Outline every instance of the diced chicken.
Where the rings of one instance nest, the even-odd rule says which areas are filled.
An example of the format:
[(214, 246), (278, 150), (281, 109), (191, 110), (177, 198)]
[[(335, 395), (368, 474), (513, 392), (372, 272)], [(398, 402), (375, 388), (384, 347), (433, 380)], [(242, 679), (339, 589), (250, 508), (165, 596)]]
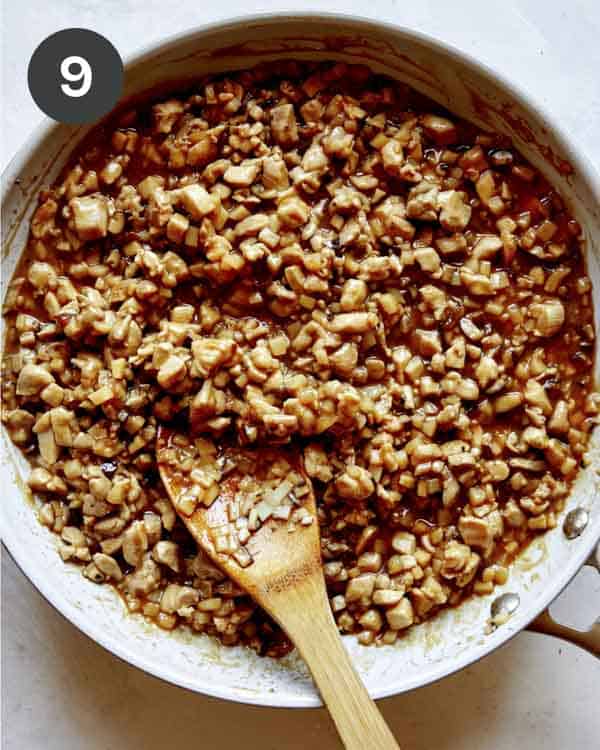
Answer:
[(280, 146), (287, 148), (295, 145), (299, 140), (297, 123), (293, 105), (285, 103), (271, 109), (271, 126), (274, 139)]
[(54, 382), (54, 377), (44, 368), (37, 365), (27, 364), (21, 370), (17, 381), (16, 390), (17, 395), (29, 397), (38, 395), (45, 387)]
[(353, 135), (340, 126), (336, 126), (324, 137), (322, 142), (325, 153), (331, 156), (339, 158), (345, 158), (349, 156), (352, 150), (354, 139)]
[(348, 333), (353, 334), (360, 333), (364, 333), (374, 328), (377, 322), (377, 318), (373, 313), (359, 312), (351, 312), (335, 315), (330, 324), (331, 331), (337, 333)]
[(493, 258), (499, 250), (503, 248), (503, 243), (500, 237), (490, 234), (488, 235), (481, 235), (477, 241), (473, 249), (473, 257), (481, 260)]
[(213, 372), (221, 366), (231, 361), (234, 356), (237, 349), (237, 343), (232, 339), (222, 339), (206, 337), (192, 342), (192, 352), (194, 359), (194, 363), (202, 377), (207, 377)]
[(466, 345), (465, 340), (461, 335), (460, 337), (455, 338), (450, 347), (445, 351), (445, 363), (446, 367), (460, 370), (464, 368), (466, 355)]
[(223, 177), (223, 180), (234, 187), (247, 187), (253, 184), (257, 177), (259, 169), (258, 163), (254, 162), (249, 162), (237, 166), (231, 165), (226, 171)]
[(364, 500), (374, 492), (375, 486), (369, 472), (365, 469), (357, 465), (350, 466), (336, 479), (335, 484), (337, 490), (341, 497), (350, 500)]
[(292, 196), (284, 200), (278, 207), (277, 214), (279, 218), (285, 226), (294, 228), (304, 225), (308, 220), (310, 213), (310, 206), (297, 196)]
[(464, 569), (469, 559), (471, 552), (470, 547), (455, 540), (451, 540), (444, 549), (441, 575), (445, 578), (449, 579), (456, 578)]
[(526, 383), (524, 393), (525, 400), (533, 406), (539, 407), (546, 416), (552, 415), (552, 408), (548, 396), (542, 384), (536, 380), (530, 378)]
[(123, 556), (130, 565), (137, 567), (142, 561), (144, 554), (148, 548), (148, 540), (145, 527), (143, 521), (134, 521), (126, 530), (123, 536)]
[(475, 295), (492, 295), (495, 291), (490, 277), (484, 274), (474, 272), (467, 268), (462, 268), (460, 274), (461, 281), (467, 288), (469, 292)]
[(174, 213), (170, 217), (167, 224), (167, 238), (173, 242), (179, 243), (183, 242), (187, 231), (190, 225), (189, 219), (183, 215), (178, 213)]
[(393, 549), (397, 554), (412, 555), (416, 550), (416, 538), (414, 534), (404, 531), (398, 531), (393, 535), (391, 543)]
[(440, 335), (437, 330), (416, 329), (414, 334), (415, 338), (415, 342), (418, 352), (425, 357), (430, 357), (442, 351), (442, 345)]
[(213, 134), (205, 134), (200, 140), (190, 147), (187, 153), (187, 163), (191, 166), (201, 167), (216, 159), (218, 152), (218, 137)]
[(174, 613), (186, 607), (194, 607), (199, 601), (199, 592), (195, 589), (189, 586), (182, 586), (175, 584), (169, 584), (163, 592), (160, 602), (161, 611), (170, 614)]
[(237, 224), (235, 231), (237, 236), (240, 238), (254, 236), (260, 233), (263, 229), (269, 225), (269, 219), (267, 214), (258, 214), (250, 215)]
[(562, 302), (558, 299), (545, 300), (545, 302), (531, 305), (530, 310), (532, 316), (535, 322), (536, 333), (542, 336), (547, 337), (553, 336), (560, 331), (565, 321), (565, 311)]
[(476, 181), (476, 190), (481, 201), (487, 206), (489, 205), (490, 201), (495, 193), (496, 187), (493, 172), (490, 170), (484, 170)]
[(570, 428), (568, 403), (564, 399), (556, 402), (552, 416), (548, 424), (548, 432), (555, 434), (567, 434)]
[(182, 101), (174, 99), (170, 99), (166, 101), (156, 104), (153, 108), (153, 113), (156, 125), (157, 132), (167, 134), (171, 132), (175, 124), (184, 110)]
[(76, 417), (74, 412), (63, 407), (59, 406), (54, 408), (49, 412), (51, 424), (57, 446), (72, 447), (75, 434), (79, 431)]
[(164, 388), (170, 388), (182, 379), (185, 375), (187, 371), (185, 361), (180, 357), (174, 354), (169, 356), (161, 366), (157, 375), (157, 382)]
[(415, 259), (423, 271), (430, 273), (437, 273), (441, 267), (441, 261), (439, 256), (433, 247), (422, 247), (415, 250)]
[(357, 309), (362, 306), (367, 297), (368, 291), (367, 285), (364, 281), (356, 279), (349, 279), (344, 284), (340, 301), (340, 307), (345, 312), (349, 312)]
[(58, 461), (59, 451), (52, 429), (48, 428), (37, 433), (38, 443), (38, 448), (41, 456), (47, 465), (53, 465)]
[(161, 578), (159, 566), (148, 556), (143, 561), (140, 567), (135, 570), (132, 574), (126, 576), (125, 585), (128, 592), (135, 596), (142, 596), (147, 595), (158, 588)]
[(315, 443), (316, 444), (309, 444), (304, 450), (304, 466), (309, 477), (319, 480), (323, 482), (328, 482), (332, 479), (333, 475), (332, 469), (327, 458), (327, 455), (323, 447)]
[(181, 188), (178, 192), (178, 197), (186, 210), (190, 214), (192, 218), (198, 220), (215, 210), (216, 206), (216, 200), (204, 187), (198, 184), (192, 184)]
[(289, 187), (289, 179), (287, 167), (283, 159), (277, 155), (267, 157), (263, 160), (262, 177), (263, 184), (266, 190), (282, 191)]
[(367, 573), (358, 576), (350, 580), (346, 589), (345, 598), (348, 603), (360, 601), (369, 601), (373, 593), (377, 576), (373, 573)]
[(520, 406), (523, 402), (523, 395), (517, 391), (512, 391), (501, 395), (494, 400), (494, 409), (497, 414), (504, 414)]
[(487, 550), (493, 541), (493, 531), (490, 525), (486, 519), (473, 516), (468, 516), (462, 515), (458, 522), (458, 526), (459, 532), (465, 544), (471, 547), (476, 547)]
[(439, 187), (434, 183), (424, 180), (409, 191), (406, 207), (406, 212), (409, 218), (418, 219), (425, 221), (435, 221), (438, 217), (438, 205)]
[(401, 170), (405, 163), (404, 151), (401, 143), (391, 138), (383, 147), (381, 151), (383, 164), (385, 171), (394, 176), (399, 177), (401, 174)]
[[(381, 223), (383, 232), (393, 237), (399, 237), (410, 240), (414, 237), (416, 230), (412, 223), (406, 218), (407, 212), (406, 206), (403, 200), (398, 196), (390, 196), (376, 206), (373, 212), (373, 216)], [(373, 230), (378, 232), (376, 225)]]
[(411, 602), (408, 598), (404, 597), (400, 602), (386, 612), (386, 619), (391, 629), (396, 630), (404, 630), (414, 623), (414, 612)]
[(497, 379), (499, 372), (499, 367), (493, 358), (483, 354), (475, 370), (475, 374), (481, 388), (485, 389)]
[(96, 566), (106, 577), (118, 582), (122, 580), (123, 574), (116, 560), (112, 557), (103, 553), (97, 553), (93, 555), (93, 561)]
[(422, 125), (426, 135), (439, 145), (447, 145), (456, 142), (458, 134), (455, 124), (447, 118), (438, 115), (430, 114), (425, 114), (421, 120)]
[(84, 241), (90, 241), (100, 239), (107, 236), (108, 230), (108, 209), (106, 199), (100, 196), (84, 196), (86, 197), (73, 198), (69, 203), (74, 219), (75, 229), (80, 239)]
[(437, 205), (440, 209), (439, 219), (442, 226), (449, 231), (455, 232), (464, 230), (467, 226), (471, 217), (471, 207), (466, 203), (462, 194), (455, 190), (441, 191), (437, 197)]
[(28, 281), (38, 290), (45, 290), (49, 288), (55, 289), (57, 282), (57, 275), (55, 269), (49, 263), (36, 261), (37, 262), (32, 263), (28, 271), (27, 276)]
[(312, 144), (305, 152), (302, 158), (301, 167), (307, 172), (318, 172), (326, 169), (329, 163), (327, 156), (320, 144)]

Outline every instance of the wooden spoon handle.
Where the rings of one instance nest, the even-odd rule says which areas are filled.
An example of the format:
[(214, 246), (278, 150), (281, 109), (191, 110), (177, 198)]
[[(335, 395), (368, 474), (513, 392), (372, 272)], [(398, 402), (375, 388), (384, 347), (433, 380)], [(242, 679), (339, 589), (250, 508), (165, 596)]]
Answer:
[(332, 625), (320, 628), (309, 636), (299, 649), (307, 663), (323, 699), (332, 717), (346, 750), (399, 750), (399, 746), (375, 703), (370, 697), (362, 681), (357, 674), (343, 645), (337, 629), (332, 620)]
[(399, 750), (398, 744), (378, 709), (355, 670), (343, 645), (330, 609), (323, 583), (312, 575), (296, 587), (281, 594), (281, 598), (285, 600), (285, 605), (272, 612), (293, 641), (306, 662), (323, 699), (332, 717), (346, 750)]

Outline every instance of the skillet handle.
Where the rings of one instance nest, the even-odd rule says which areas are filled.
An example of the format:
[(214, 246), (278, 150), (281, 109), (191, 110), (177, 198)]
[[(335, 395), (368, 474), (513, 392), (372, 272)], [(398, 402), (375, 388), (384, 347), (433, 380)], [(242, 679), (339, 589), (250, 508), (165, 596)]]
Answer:
[[(600, 659), (600, 618), (598, 618), (588, 631), (580, 631), (557, 623), (552, 617), (547, 608), (528, 626), (527, 630), (563, 639), (586, 650)], [(592, 566), (600, 573), (600, 543), (585, 564)]]

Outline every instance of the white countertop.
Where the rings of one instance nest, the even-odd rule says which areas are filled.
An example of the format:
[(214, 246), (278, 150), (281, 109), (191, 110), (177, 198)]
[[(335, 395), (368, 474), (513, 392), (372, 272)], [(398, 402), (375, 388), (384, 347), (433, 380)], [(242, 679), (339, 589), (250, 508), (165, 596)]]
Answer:
[[(324, 710), (277, 711), (231, 704), (198, 696), (163, 683), (115, 659), (65, 621), (36, 592), (4, 552), (2, 559), (2, 750), (178, 750), (182, 748), (212, 748), (258, 750), (332, 750), (339, 746)], [(573, 647), (542, 636), (522, 634), (496, 653), (468, 669), (437, 684), (380, 704), (404, 750), (543, 750), (590, 750), (598, 745), (600, 734), (600, 661)], [(367, 4), (356, 0), (296, 1), (295, 8), (340, 11), (386, 20), (426, 32), (475, 55), (515, 81), (555, 114), (600, 170), (600, 4), (595, 0), (509, 0), (505, 2), (372, 0)], [(41, 117), (26, 88), (27, 63), (38, 42), (59, 29), (78, 26), (94, 29), (108, 37), (124, 55), (163, 36), (216, 19), (240, 15), (252, 8), (239, 0), (225, 0), (212, 6), (189, 0), (6, 0), (2, 30), (2, 168)], [(587, 568), (552, 609), (561, 621), (584, 628), (600, 613), (600, 577)], [(261, 0), (252, 10), (288, 9), (294, 5)]]

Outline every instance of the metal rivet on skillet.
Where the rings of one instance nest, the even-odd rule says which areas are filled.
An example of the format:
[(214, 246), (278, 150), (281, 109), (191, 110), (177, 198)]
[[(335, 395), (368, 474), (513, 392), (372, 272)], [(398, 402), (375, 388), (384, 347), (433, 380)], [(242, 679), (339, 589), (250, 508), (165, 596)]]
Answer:
[(568, 513), (563, 524), (563, 531), (568, 539), (573, 539), (579, 537), (585, 529), (589, 521), (589, 515), (588, 511), (581, 507), (577, 507)]
[(491, 604), (491, 612), (492, 620), (497, 622), (497, 624), (501, 624), (501, 622), (507, 620), (518, 608), (520, 604), (520, 598), (518, 594), (514, 593), (504, 593), (497, 597)]

